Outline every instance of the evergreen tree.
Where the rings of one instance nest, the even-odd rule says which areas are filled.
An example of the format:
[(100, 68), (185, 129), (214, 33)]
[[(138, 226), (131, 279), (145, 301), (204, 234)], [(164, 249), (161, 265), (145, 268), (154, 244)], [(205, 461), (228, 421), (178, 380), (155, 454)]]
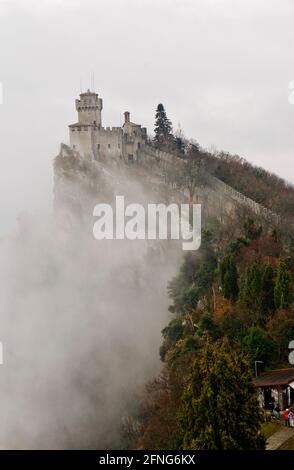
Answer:
[(180, 158), (185, 158), (185, 153), (187, 145), (188, 144), (182, 129), (179, 124), (179, 126), (174, 135), (174, 147), (177, 154)]
[(154, 141), (157, 146), (160, 147), (168, 146), (173, 140), (172, 131), (172, 123), (167, 117), (163, 104), (159, 103), (156, 110), (155, 121), (155, 126), (154, 130), (155, 134)]
[(186, 145), (184, 141), (181, 137), (176, 136), (174, 140), (174, 143), (175, 149), (177, 153), (180, 158), (184, 158), (185, 156), (185, 151)]
[(227, 299), (235, 301), (237, 299), (239, 291), (238, 282), (238, 274), (235, 259), (233, 255), (225, 256), (220, 265), (221, 286), (224, 297)]
[(207, 176), (204, 170), (204, 162), (202, 157), (202, 153), (200, 147), (198, 143), (194, 142), (189, 145), (186, 149), (186, 153), (185, 157), (186, 163), (182, 169), (177, 175), (176, 181), (179, 186), (189, 191), (189, 197), (192, 202), (194, 196), (197, 196), (197, 191), (201, 188), (207, 184)]
[(216, 259), (211, 247), (209, 239), (206, 240), (205, 234), (202, 240), (201, 253), (197, 251), (195, 252), (191, 251), (186, 254), (184, 261), (180, 269), (180, 273), (168, 284), (168, 292), (173, 301), (173, 305), (168, 308), (172, 313), (183, 314), (192, 310), (195, 309), (200, 298), (210, 286), (214, 278), (216, 265)]
[(290, 305), (291, 299), (291, 277), (290, 273), (287, 268), (285, 260), (282, 258), (280, 258), (278, 265), (277, 273), (274, 291), (274, 297), (275, 305), (276, 309), (281, 309), (286, 308)]
[(249, 364), (244, 355), (231, 350), (226, 339), (218, 347), (208, 342), (202, 349), (193, 363), (190, 376), (182, 397), (183, 403), (179, 415), (179, 419), (183, 440), (183, 448), (187, 450), (249, 450), (264, 449), (265, 440), (260, 430), (262, 419)]
[(248, 309), (248, 314), (253, 324), (264, 326), (270, 315), (275, 310), (274, 295), (274, 270), (270, 264), (263, 264), (259, 261), (255, 261), (248, 266), (242, 280), (240, 296), (240, 303)]
[(253, 240), (259, 238), (262, 232), (262, 226), (257, 227), (255, 224), (253, 219), (249, 218), (245, 221), (244, 226), (244, 230), (246, 238), (250, 239), (248, 240)]
[(248, 311), (248, 315), (250, 319), (253, 324), (259, 324), (262, 310), (262, 277), (263, 273), (262, 269), (262, 265), (256, 261), (248, 266), (243, 277), (241, 287), (240, 298), (240, 302)]
[(269, 264), (266, 264), (263, 269), (261, 286), (262, 292), (262, 308), (265, 314), (269, 314), (275, 310), (274, 293), (274, 271), (273, 267)]
[(219, 339), (221, 335), (221, 332), (219, 327), (217, 323), (214, 321), (213, 316), (211, 312), (207, 312), (202, 315), (202, 316), (199, 322), (197, 332), (200, 337), (205, 335), (212, 339), (213, 340)]
[(247, 333), (242, 342), (243, 350), (248, 356), (251, 362), (254, 363), (255, 360), (261, 360), (268, 366), (276, 361), (278, 357), (278, 345), (262, 328), (253, 326), (247, 330)]

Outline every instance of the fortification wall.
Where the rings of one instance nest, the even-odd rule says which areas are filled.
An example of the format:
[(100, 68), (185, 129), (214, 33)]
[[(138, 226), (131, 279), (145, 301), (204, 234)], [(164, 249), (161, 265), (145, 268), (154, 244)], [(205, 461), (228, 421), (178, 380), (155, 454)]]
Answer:
[(70, 127), (70, 145), (73, 149), (77, 151), (82, 155), (92, 155), (92, 142), (91, 127), (89, 126), (79, 126), (75, 127)]
[[(215, 215), (222, 220), (226, 215), (234, 216), (241, 206), (249, 209), (252, 213), (265, 219), (270, 222), (277, 224), (280, 222), (280, 217), (267, 208), (247, 197), (222, 181), (210, 174), (205, 173), (205, 186), (197, 189), (196, 194), (197, 202), (201, 202), (207, 214)], [(150, 146), (145, 146), (139, 153), (139, 163), (158, 175), (168, 184), (173, 181), (172, 174), (178, 171), (186, 164), (185, 160), (179, 158), (172, 154), (154, 148)], [(188, 191), (184, 189), (184, 193), (188, 198)]]
[(121, 127), (107, 127), (105, 128), (95, 128), (93, 132), (93, 147), (95, 152), (99, 159), (112, 159), (119, 160), (122, 156), (123, 149), (122, 148), (123, 143), (122, 138), (123, 136)]

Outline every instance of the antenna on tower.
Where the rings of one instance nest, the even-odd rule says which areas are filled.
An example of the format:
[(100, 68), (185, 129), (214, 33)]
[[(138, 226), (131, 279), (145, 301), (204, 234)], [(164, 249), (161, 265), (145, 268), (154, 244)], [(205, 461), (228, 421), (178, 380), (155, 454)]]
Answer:
[(91, 91), (94, 92), (95, 90), (94, 76), (94, 72), (92, 70), (91, 75)]
[(82, 93), (82, 79), (80, 79), (80, 93)]

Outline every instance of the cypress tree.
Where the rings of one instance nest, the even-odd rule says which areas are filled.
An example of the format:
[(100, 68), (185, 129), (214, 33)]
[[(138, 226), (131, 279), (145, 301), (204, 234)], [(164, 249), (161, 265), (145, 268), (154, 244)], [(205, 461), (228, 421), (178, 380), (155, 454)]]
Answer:
[(260, 311), (262, 303), (261, 292), (262, 294), (262, 265), (255, 261), (248, 266), (243, 277), (242, 285), (241, 289), (240, 298), (241, 303), (254, 313), (255, 311), (255, 316)]
[(225, 298), (235, 301), (237, 299), (239, 291), (238, 282), (238, 274), (235, 259), (233, 255), (227, 255), (222, 261), (220, 266), (221, 284), (223, 294)]
[(208, 341), (194, 361), (191, 369), (191, 373), (182, 397), (183, 403), (179, 415), (179, 419), (183, 442), (182, 447), (187, 450), (252, 450), (263, 449), (265, 445), (265, 440), (260, 430), (262, 419), (250, 366), (245, 356), (231, 349), (226, 339), (216, 346)]
[(278, 264), (277, 274), (275, 283), (274, 294), (274, 300), (276, 309), (281, 309), (286, 308), (290, 305), (291, 299), (291, 277), (290, 273), (287, 268), (285, 260), (281, 257)]
[(263, 264), (259, 261), (255, 261), (248, 266), (243, 277), (241, 286), (240, 299), (241, 305), (245, 306), (248, 311), (248, 314), (252, 324), (257, 325), (264, 326), (270, 315), (275, 310), (274, 293), (274, 270), (270, 264)]
[(266, 264), (263, 270), (262, 277), (262, 287), (261, 285), (262, 293), (262, 308), (265, 313), (269, 313), (274, 311), (275, 309), (274, 294), (274, 271), (273, 267), (269, 264)]

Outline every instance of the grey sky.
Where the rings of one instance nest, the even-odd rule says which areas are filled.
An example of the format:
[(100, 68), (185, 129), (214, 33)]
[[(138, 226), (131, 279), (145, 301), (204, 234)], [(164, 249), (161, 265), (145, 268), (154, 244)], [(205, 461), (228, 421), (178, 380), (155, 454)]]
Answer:
[(290, 0), (63, 0), (0, 0), (0, 80), (3, 84), (4, 101), (0, 108), (0, 155), (1, 161), (0, 184), (1, 210), (0, 233), (10, 232), (18, 213), (23, 210), (43, 210), (51, 206), (52, 194), (52, 158), (57, 154), (60, 141), (67, 141), (67, 124), (76, 121), (74, 101), (79, 92), (81, 78), (84, 89), (90, 87), (91, 71), (95, 73), (95, 89), (104, 100), (103, 125), (120, 125), (120, 114), (128, 108), (134, 121), (146, 125), (152, 132), (155, 106), (162, 101), (176, 129), (179, 122), (188, 137), (196, 138), (202, 146), (211, 146), (237, 153), (252, 162), (278, 174), (294, 183), (293, 147), (294, 141), (294, 105), (290, 105), (288, 85), (294, 78), (294, 2)]

